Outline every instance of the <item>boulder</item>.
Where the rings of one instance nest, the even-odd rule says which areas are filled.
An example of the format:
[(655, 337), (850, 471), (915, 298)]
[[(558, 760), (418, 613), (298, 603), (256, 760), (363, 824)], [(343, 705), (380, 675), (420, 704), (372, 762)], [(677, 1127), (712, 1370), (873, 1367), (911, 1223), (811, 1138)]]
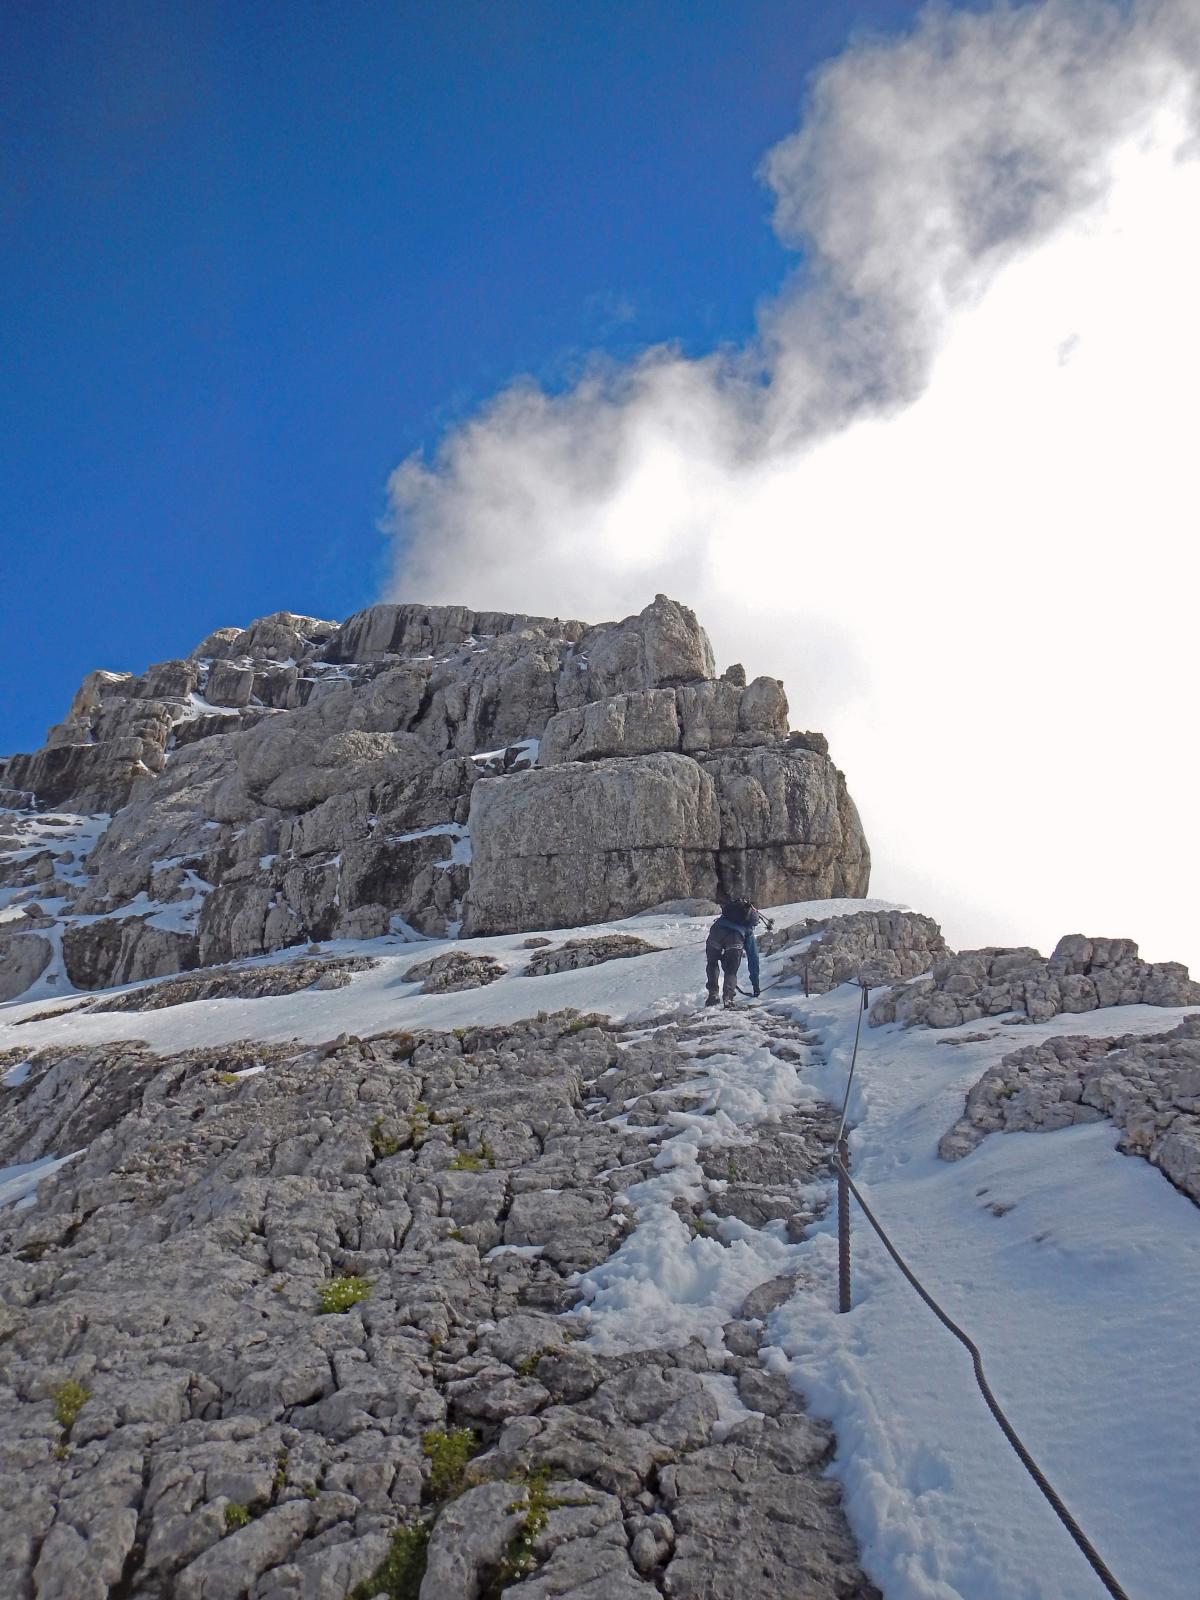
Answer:
[(53, 956), (53, 945), (38, 933), (8, 933), (8, 926), (0, 927), (0, 1004), (15, 999), (31, 987), (48, 967)]
[(713, 855), (719, 844), (719, 819), (713, 783), (695, 762), (679, 754), (661, 754), (559, 766), (478, 782), (472, 791), (469, 824), (473, 850), (470, 887), (464, 904), (464, 934), (609, 921), (657, 901), (705, 894), (714, 879)]
[(526, 976), (537, 976), (594, 966), (613, 960), (626, 959), (654, 952), (659, 948), (632, 934), (612, 934), (567, 941), (562, 945), (552, 948), (540, 948), (527, 965)]
[(681, 737), (676, 705), (676, 691), (669, 689), (649, 689), (610, 697), (554, 715), (547, 724), (541, 742), (538, 761), (544, 768), (566, 761), (593, 760), (611, 756), (629, 756), (679, 749)]

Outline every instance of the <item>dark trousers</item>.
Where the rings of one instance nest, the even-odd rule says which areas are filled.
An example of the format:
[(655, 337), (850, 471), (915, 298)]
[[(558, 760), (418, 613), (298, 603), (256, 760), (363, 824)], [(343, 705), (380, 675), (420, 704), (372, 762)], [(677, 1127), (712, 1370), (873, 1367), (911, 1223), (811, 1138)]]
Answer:
[(737, 977), (744, 948), (744, 942), (729, 930), (719, 930), (706, 942), (706, 981), (708, 994), (715, 997), (718, 992), (718, 967), (723, 974), (723, 999), (730, 1000), (736, 995)]

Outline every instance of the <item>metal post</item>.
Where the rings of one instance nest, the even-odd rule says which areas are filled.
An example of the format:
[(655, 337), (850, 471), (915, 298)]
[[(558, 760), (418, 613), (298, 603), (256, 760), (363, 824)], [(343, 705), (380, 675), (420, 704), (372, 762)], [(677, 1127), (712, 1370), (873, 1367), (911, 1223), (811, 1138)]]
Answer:
[(850, 1198), (847, 1177), (850, 1159), (847, 1140), (843, 1137), (837, 1143), (838, 1170), (837, 1179), (838, 1229), (839, 1251), (839, 1313), (845, 1313), (851, 1310), (850, 1253)]

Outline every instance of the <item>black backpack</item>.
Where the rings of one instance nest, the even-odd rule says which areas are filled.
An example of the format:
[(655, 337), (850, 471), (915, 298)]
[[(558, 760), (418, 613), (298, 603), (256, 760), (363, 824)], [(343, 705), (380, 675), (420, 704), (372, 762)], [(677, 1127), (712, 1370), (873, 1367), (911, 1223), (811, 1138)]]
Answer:
[(738, 899), (730, 902), (725, 906), (722, 915), (729, 920), (751, 929), (759, 919), (757, 911), (750, 902), (744, 899)]

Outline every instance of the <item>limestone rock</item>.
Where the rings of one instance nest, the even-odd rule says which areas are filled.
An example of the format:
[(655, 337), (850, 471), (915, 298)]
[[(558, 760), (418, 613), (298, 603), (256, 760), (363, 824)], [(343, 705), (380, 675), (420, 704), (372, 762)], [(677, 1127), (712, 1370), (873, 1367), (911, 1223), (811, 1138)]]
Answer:
[[(787, 699), (778, 680), (731, 669), (717, 679), (710, 643), (693, 612), (661, 594), (637, 615), (595, 625), (555, 618), (407, 604), (373, 606), (339, 624), (281, 611), (241, 629), (217, 628), (188, 657), (161, 662), (140, 673), (92, 672), (42, 750), (0, 760), (0, 795), (27, 820), (49, 805), (69, 807), (84, 850), (34, 856), (14, 845), (12, 872), (54, 907), (36, 931), (65, 938), (72, 981), (94, 987), (239, 960), (319, 938), (374, 938), (401, 924), (426, 936), (536, 928), (635, 914), (650, 906), (747, 894), (761, 903), (866, 892), (870, 858), (843, 778), (811, 735), (789, 735)], [(33, 946), (7, 969), (32, 981)], [(106, 832), (86, 820), (111, 817)]]
[(39, 978), (49, 965), (53, 955), (53, 947), (47, 939), (32, 933), (9, 933), (6, 927), (0, 929), (0, 1004), (22, 994)]
[(626, 959), (654, 952), (658, 948), (633, 935), (615, 934), (570, 940), (557, 947), (539, 950), (531, 959), (526, 969), (527, 976), (535, 976), (593, 966), (617, 959)]
[(963, 1115), (939, 1142), (939, 1154), (946, 1160), (960, 1159), (978, 1146), (990, 1132), (1046, 1131), (1110, 1117), (1124, 1133), (1118, 1148), (1151, 1161), (1178, 1188), (1200, 1206), (1200, 1015), (1190, 1015), (1176, 1028), (1160, 1035), (1112, 1037), (1064, 1036), (1009, 1053), (985, 1072), (968, 1093)]
[(479, 987), (495, 981), (504, 975), (507, 969), (493, 957), (486, 955), (477, 955), (461, 950), (452, 950), (446, 953), (409, 967), (404, 974), (405, 981), (422, 983), (426, 993), (443, 993)]
[(991, 947), (949, 954), (934, 963), (929, 977), (892, 989), (872, 1005), (868, 1021), (876, 1026), (889, 1022), (943, 1028), (1016, 1011), (1039, 1023), (1060, 1014), (1128, 1004), (1175, 1006), (1200, 1004), (1200, 984), (1191, 980), (1186, 967), (1178, 963), (1143, 963), (1132, 940), (1092, 939), (1073, 934), (1061, 940), (1049, 960), (1031, 948), (1008, 949)]
[(871, 986), (915, 977), (929, 971), (935, 962), (952, 954), (934, 920), (911, 911), (860, 912), (829, 919), (809, 919), (763, 936), (759, 945), (768, 954), (801, 944), (782, 967), (781, 976), (802, 978), (807, 993), (823, 993), (846, 982), (864, 982)]

